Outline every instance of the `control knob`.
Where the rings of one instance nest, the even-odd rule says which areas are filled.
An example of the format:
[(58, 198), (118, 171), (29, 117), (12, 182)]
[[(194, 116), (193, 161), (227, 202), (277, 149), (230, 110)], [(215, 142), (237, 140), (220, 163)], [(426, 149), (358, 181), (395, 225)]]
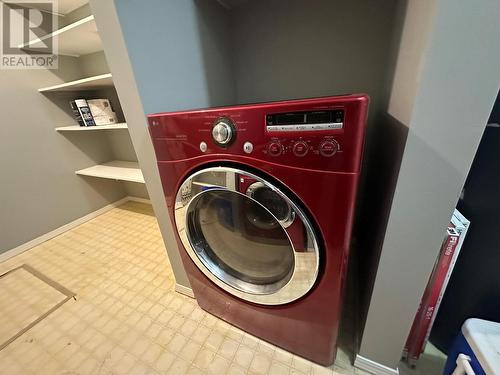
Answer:
[(268, 152), (271, 156), (278, 156), (282, 154), (283, 148), (280, 142), (278, 141), (273, 141), (269, 143), (267, 148)]
[(335, 155), (339, 148), (339, 147), (338, 143), (334, 140), (324, 140), (319, 146), (319, 151), (322, 156), (329, 157)]
[(212, 135), (214, 142), (220, 146), (226, 146), (230, 144), (234, 139), (236, 133), (235, 128), (233, 124), (229, 119), (225, 118), (221, 118), (216, 121), (212, 129)]
[(305, 156), (308, 152), (309, 151), (309, 147), (307, 143), (304, 141), (298, 141), (293, 145), (293, 149), (292, 150), (295, 156), (301, 157)]

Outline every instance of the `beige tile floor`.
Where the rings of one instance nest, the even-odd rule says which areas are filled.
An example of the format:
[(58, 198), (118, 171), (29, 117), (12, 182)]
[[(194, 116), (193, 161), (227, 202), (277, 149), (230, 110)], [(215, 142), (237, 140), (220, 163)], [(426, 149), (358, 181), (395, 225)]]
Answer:
[(150, 206), (134, 202), (129, 202), (1, 264), (0, 274), (25, 263), (31, 266), (76, 294), (76, 298), (68, 301), (0, 352), (0, 374), (182, 374), (311, 374), (360, 374), (365, 373), (351, 367), (346, 352), (339, 350), (337, 363), (330, 368), (321, 367), (258, 339), (206, 313), (198, 307), (195, 300), (174, 292), (174, 280), (158, 227)]
[(13, 338), (21, 331), (33, 323), (40, 317), (65, 300), (67, 296), (23, 268), (17, 268), (1, 277), (0, 282), (0, 349), (8, 341)]

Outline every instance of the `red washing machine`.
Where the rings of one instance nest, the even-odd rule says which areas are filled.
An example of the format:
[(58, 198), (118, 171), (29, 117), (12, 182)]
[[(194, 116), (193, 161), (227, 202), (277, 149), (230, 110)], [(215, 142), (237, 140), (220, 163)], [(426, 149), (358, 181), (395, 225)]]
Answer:
[(247, 105), (149, 115), (148, 120), (166, 200), (184, 265), (198, 303), (203, 309), (252, 334), (292, 352), (323, 365), (330, 365), (334, 359), (355, 202), (362, 157), (366, 117), (369, 99), (366, 95), (347, 95), (342, 96)]

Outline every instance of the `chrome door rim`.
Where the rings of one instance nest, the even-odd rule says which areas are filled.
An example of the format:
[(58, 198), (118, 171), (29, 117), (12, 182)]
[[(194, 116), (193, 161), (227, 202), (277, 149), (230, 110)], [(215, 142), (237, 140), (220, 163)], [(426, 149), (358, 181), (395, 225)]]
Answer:
[[(303, 210), (298, 206), (278, 188), (262, 178), (244, 170), (227, 167), (209, 167), (191, 174), (186, 178), (177, 191), (175, 209), (175, 222), (177, 231), (187, 253), (191, 259), (205, 276), (222, 289), (244, 300), (265, 305), (278, 305), (291, 302), (305, 295), (314, 285), (318, 277), (319, 265), (319, 251), (318, 242), (312, 226)], [(215, 189), (237, 193), (256, 203), (268, 212), (280, 225), (286, 233), (293, 251), (294, 261), (294, 267), (291, 275), (287, 282), (279, 289), (271, 293), (251, 292), (243, 290), (233, 286), (222, 280), (221, 274), (222, 270), (218, 272), (208, 267), (197, 254), (195, 247), (191, 242), (187, 222), (189, 208), (192, 202), (196, 202), (200, 195), (213, 191)], [(204, 174), (212, 174), (223, 173), (249, 177), (263, 184), (274, 191), (289, 204), (294, 213), (295, 220), (300, 219), (306, 231), (306, 248), (299, 252), (288, 234), (289, 223), (284, 223), (279, 220), (263, 205), (251, 197), (237, 190), (235, 186), (229, 186), (222, 184), (209, 185), (210, 189), (198, 193), (186, 200), (186, 190), (192, 185), (194, 180)]]

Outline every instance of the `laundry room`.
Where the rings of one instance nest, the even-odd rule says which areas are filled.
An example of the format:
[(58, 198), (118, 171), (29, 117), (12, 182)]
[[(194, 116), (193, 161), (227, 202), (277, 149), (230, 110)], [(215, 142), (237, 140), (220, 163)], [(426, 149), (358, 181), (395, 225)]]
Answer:
[[(499, 86), (494, 80), (500, 63), (498, 20), (500, 9), (495, 0), (472, 4), (443, 0), (342, 1), (338, 0), (57, 0), (2, 2), (2, 64), (0, 72), (4, 124), (0, 138), (4, 179), (0, 220), (0, 372), (11, 374), (445, 374), (497, 374), (495, 346), (482, 337), (498, 340), (500, 329), (494, 270), (497, 264), (494, 241), (485, 240), (496, 224), (495, 170), (488, 161), (495, 158)], [(482, 270), (485, 278), (471, 287), (470, 276)]]

